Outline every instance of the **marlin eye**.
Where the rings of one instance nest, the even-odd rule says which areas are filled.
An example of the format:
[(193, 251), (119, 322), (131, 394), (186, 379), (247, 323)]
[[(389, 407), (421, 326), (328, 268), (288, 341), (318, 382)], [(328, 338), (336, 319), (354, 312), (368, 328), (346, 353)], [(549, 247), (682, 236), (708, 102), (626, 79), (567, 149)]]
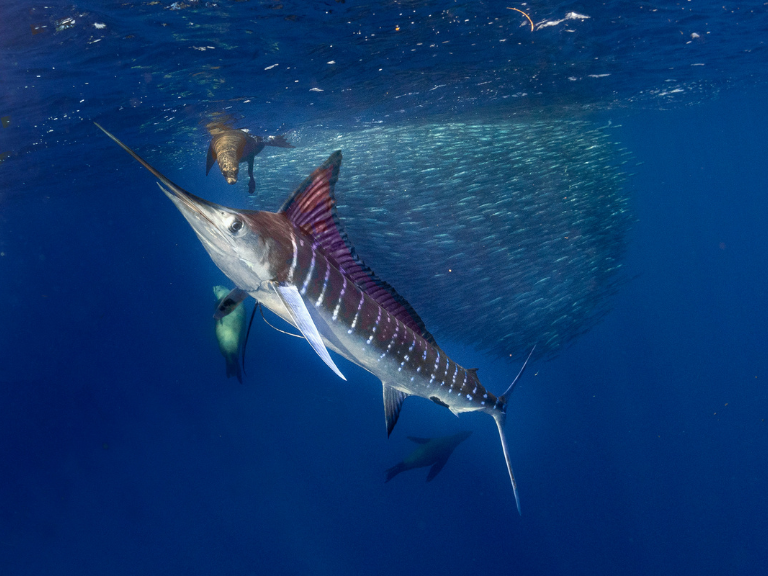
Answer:
[(234, 234), (238, 233), (242, 228), (243, 226), (243, 222), (239, 219), (234, 219), (230, 225), (229, 226), (229, 231)]

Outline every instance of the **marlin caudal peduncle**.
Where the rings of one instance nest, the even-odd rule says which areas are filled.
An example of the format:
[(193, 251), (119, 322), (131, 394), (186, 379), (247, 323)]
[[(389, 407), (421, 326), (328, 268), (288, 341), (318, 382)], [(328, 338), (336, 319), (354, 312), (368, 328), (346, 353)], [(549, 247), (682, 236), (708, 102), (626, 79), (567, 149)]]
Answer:
[(342, 157), (341, 152), (335, 152), (292, 193), (277, 213), (233, 209), (203, 200), (178, 187), (104, 129), (99, 127), (159, 179), (161, 188), (191, 225), (216, 265), (235, 283), (232, 299), (237, 300), (245, 292), (299, 329), (316, 352), (338, 376), (345, 378), (329, 354), (329, 349), (370, 372), (382, 381), (387, 433), (391, 433), (397, 421), (404, 399), (411, 395), (427, 398), (457, 414), (479, 410), (492, 416), (497, 426), (518, 509), (520, 505), (504, 429), (507, 399), (528, 361), (505, 393), (497, 398), (482, 386), (474, 369), (466, 369), (453, 361), (437, 344), (414, 309), (392, 286), (382, 280), (358, 257), (337, 216), (333, 189), (338, 177)]

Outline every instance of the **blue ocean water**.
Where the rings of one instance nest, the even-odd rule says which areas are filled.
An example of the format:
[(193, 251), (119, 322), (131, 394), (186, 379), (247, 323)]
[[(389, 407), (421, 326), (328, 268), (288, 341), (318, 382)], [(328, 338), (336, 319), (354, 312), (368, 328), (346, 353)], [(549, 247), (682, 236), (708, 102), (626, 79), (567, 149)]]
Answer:
[[(764, 535), (768, 529), (768, 407), (766, 222), (768, 190), (762, 169), (767, 153), (765, 5), (709, 2), (629, 3), (365, 2), (328, 0), (311, 2), (18, 2), (2, 6), (0, 24), (0, 299), (0, 569), (3, 574), (478, 574), (684, 574), (761, 573), (768, 560)], [(627, 175), (622, 185), (631, 213), (616, 292), (600, 295), (608, 312), (569, 345), (529, 366), (510, 401), (506, 428), (522, 502), (518, 517), (494, 426), (485, 415), (454, 415), (421, 399), (408, 399), (392, 438), (386, 439), (378, 379), (340, 359), (347, 383), (332, 374), (303, 341), (278, 334), (258, 319), (251, 334), (244, 385), (227, 378), (214, 336), (212, 285), (229, 283), (149, 174), (96, 129), (92, 120), (105, 126), (180, 185), (208, 199), (228, 205), (273, 209), (321, 160), (301, 155), (332, 133), (351, 138), (365, 130), (432, 126), (584, 122), (608, 135)], [(258, 134), (288, 133), (296, 150), (267, 150), (255, 159), (260, 182), (284, 174), (284, 186), (247, 195), (247, 177), (230, 187), (215, 169), (205, 178), (206, 123), (223, 115)], [(439, 310), (463, 310), (456, 323), (475, 321), (453, 293), (383, 273), (392, 265), (371, 241), (364, 256), (387, 281), (419, 302), (429, 328), (449, 334)], [(407, 438), (445, 435), (473, 430), (434, 482), (425, 483), (426, 469), (406, 472), (385, 485), (383, 473), (414, 449)], [(463, 366), (476, 367), (487, 388), (501, 393), (520, 367), (454, 336), (440, 343)], [(444, 221), (473, 228), (497, 224), (451, 220), (465, 191), (445, 187)], [(412, 164), (433, 169), (431, 141), (423, 139)], [(364, 219), (350, 212), (351, 241), (366, 246)], [(496, 261), (490, 258), (476, 291), (486, 297)], [(531, 176), (542, 161), (535, 141), (528, 148)], [(479, 165), (477, 179), (500, 168)], [(280, 162), (292, 163), (293, 172), (276, 172)], [(516, 287), (496, 286), (505, 297)]]

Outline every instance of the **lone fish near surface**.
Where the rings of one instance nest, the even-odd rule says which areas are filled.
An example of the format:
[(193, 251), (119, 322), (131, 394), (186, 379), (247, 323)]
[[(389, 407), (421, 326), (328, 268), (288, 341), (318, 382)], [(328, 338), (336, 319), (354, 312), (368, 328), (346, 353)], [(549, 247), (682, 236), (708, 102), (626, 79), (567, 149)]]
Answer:
[(270, 136), (265, 139), (258, 136), (252, 136), (247, 131), (240, 129), (234, 129), (220, 123), (211, 123), (207, 127), (212, 137), (207, 154), (206, 167), (206, 177), (210, 171), (214, 163), (218, 162), (222, 174), (229, 184), (236, 184), (238, 176), (240, 163), (247, 161), (249, 177), (249, 193), (253, 194), (255, 190), (255, 182), (253, 173), (254, 157), (262, 151), (265, 146), (271, 146), (285, 148), (294, 148), (282, 135), (276, 136)]
[(457, 414), (478, 411), (488, 413), (496, 423), (518, 511), (520, 504), (504, 429), (508, 397), (526, 366), (528, 359), (510, 386), (498, 398), (481, 385), (475, 369), (466, 369), (455, 362), (439, 347), (419, 316), (406, 300), (362, 262), (352, 246), (336, 213), (334, 190), (342, 159), (341, 151), (335, 152), (291, 194), (277, 213), (234, 209), (204, 200), (177, 186), (102, 127), (95, 124), (154, 175), (160, 181), (159, 186), (190, 224), (214, 262), (237, 287), (224, 300), (240, 301), (246, 293), (300, 330), (313, 349), (336, 374), (346, 380), (329, 353), (328, 348), (373, 374), (382, 381), (386, 428), (389, 435), (396, 424), (404, 399), (409, 396), (425, 397)]

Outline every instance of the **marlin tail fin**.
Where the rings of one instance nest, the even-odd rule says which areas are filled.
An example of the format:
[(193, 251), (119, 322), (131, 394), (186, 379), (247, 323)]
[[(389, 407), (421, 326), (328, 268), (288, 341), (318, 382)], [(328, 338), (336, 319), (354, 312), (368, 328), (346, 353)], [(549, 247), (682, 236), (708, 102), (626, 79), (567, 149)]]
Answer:
[(505, 434), (503, 429), (505, 417), (503, 413), (494, 413), (493, 416), (497, 426), (500, 435), (502, 447), (507, 468), (513, 489), (514, 495), (516, 502), (518, 513), (521, 514), (521, 509), (517, 485), (511, 465), (508, 447)]
[(508, 447), (504, 430), (504, 426), (506, 415), (506, 406), (510, 394), (523, 373), (528, 363), (535, 348), (535, 344), (514, 380), (507, 389), (498, 399), (503, 404), (502, 411), (495, 411), (491, 412), (499, 432), (506, 465), (514, 492), (518, 513), (521, 514), (520, 502), (517, 485), (511, 465)]

